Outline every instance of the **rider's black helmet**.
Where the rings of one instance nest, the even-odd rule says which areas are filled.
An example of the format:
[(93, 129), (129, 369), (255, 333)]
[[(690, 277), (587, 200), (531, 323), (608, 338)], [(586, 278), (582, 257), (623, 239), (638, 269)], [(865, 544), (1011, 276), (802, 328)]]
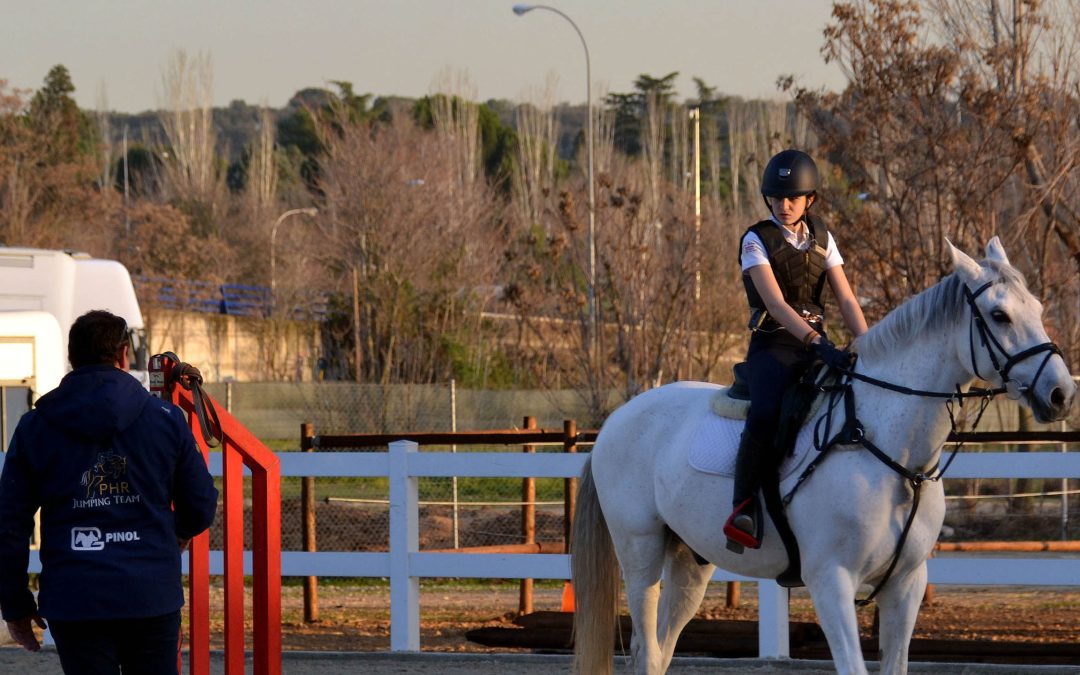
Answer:
[(788, 198), (815, 194), (820, 184), (820, 176), (815, 162), (807, 153), (796, 150), (784, 150), (770, 159), (763, 173), (761, 184), (761, 192), (764, 197), (773, 197)]

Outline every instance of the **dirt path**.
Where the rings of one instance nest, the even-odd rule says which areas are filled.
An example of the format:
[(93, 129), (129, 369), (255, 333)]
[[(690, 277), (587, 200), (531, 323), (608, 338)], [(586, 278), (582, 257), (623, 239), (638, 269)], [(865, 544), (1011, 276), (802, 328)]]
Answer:
[[(490, 648), (465, 640), (465, 631), (482, 626), (511, 626), (518, 599), (517, 585), (511, 582), (459, 586), (424, 582), (421, 594), (421, 654), (389, 654), (389, 599), (386, 585), (319, 585), (320, 622), (306, 625), (302, 619), (301, 589), (294, 585), (283, 587), (283, 672), (304, 675), (348, 673), (443, 675), (540, 675), (569, 672), (569, 656)], [(1076, 643), (1080, 638), (1080, 593), (1073, 589), (999, 589), (939, 588), (933, 603), (921, 611), (915, 637), (1003, 641)], [(670, 672), (677, 675), (703, 675), (707, 673), (749, 673), (753, 675), (779, 675), (785, 673), (816, 675), (834, 672), (828, 662), (810, 661), (775, 662), (739, 659), (680, 658)], [(1080, 666), (1002, 666), (913, 663), (911, 673), (1080, 675)], [(58, 659), (52, 650), (33, 655), (14, 648), (0, 648), (0, 673), (60, 675)], [(719, 619), (752, 619), (757, 616), (752, 585), (743, 588), (743, 601), (737, 609), (724, 608), (724, 586), (714, 585), (698, 616)], [(536, 588), (535, 610), (556, 610), (559, 606), (562, 588), (545, 585)], [(801, 591), (792, 597), (792, 620), (811, 621), (815, 619), (810, 603)], [(211, 629), (213, 649), (222, 649), (220, 616)], [(860, 611), (862, 630), (869, 631), (873, 611)], [(221, 608), (220, 588), (215, 589), (211, 604)], [(214, 657), (215, 673), (221, 673), (220, 652)], [(621, 667), (619, 674), (631, 673), (629, 668)]]
[[(914, 637), (934, 639), (1072, 643), (1080, 642), (1080, 591), (1073, 589), (938, 587), (934, 601), (921, 610)], [(283, 644), (286, 651), (389, 651), (389, 592), (385, 586), (323, 586), (319, 587), (320, 622), (310, 624), (303, 623), (301, 588), (294, 586), (283, 588)], [(466, 631), (482, 627), (512, 627), (518, 604), (518, 588), (515, 582), (493, 582), (488, 586), (436, 584), (421, 582), (421, 647), (424, 651), (508, 653), (506, 649), (488, 648), (465, 640)], [(755, 586), (745, 583), (739, 608), (725, 608), (725, 585), (712, 584), (698, 615), (702, 619), (757, 620)], [(562, 588), (538, 584), (533, 607), (537, 610), (559, 610)], [(792, 594), (791, 621), (817, 621), (805, 589)], [(860, 626), (864, 637), (870, 636), (874, 608), (859, 609)]]

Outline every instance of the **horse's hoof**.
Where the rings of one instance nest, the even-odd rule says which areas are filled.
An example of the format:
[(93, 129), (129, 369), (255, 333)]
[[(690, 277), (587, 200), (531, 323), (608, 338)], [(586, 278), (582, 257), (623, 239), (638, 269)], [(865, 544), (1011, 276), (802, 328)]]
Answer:
[(736, 554), (743, 554), (746, 548), (741, 544), (737, 542), (732, 539), (728, 538), (726, 544), (726, 548), (730, 551)]

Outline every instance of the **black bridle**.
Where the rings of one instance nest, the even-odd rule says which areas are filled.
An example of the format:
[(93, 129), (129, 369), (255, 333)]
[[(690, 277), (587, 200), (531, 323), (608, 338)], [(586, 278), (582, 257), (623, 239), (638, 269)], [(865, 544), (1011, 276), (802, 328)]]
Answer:
[[(991, 280), (973, 292), (964, 284), (964, 294), (972, 314), (969, 338), (972, 371), (979, 379), (984, 379), (977, 368), (975, 346), (975, 332), (979, 334), (980, 342), (988, 354), (994, 368), (1001, 378), (1002, 388), (1010, 399), (1017, 400), (1025, 393), (1033, 389), (1050, 359), (1054, 354), (1063, 355), (1058, 346), (1053, 341), (1047, 341), (1012, 355), (1008, 353), (991, 331), (975, 300), (996, 282)], [(1030, 384), (1025, 386), (1008, 376), (1014, 366), (1024, 360), (1042, 352), (1047, 353)], [(1003, 365), (998, 357), (999, 353), (1005, 359)]]
[[(921, 487), (927, 481), (936, 482), (941, 480), (964, 442), (957, 443), (943, 468), (939, 462), (921, 471), (913, 471), (898, 463), (867, 438), (865, 427), (855, 416), (855, 399), (852, 384), (856, 380), (905, 395), (946, 399), (952, 433), (957, 431), (953, 405), (957, 401), (961, 406), (965, 398), (978, 398), (982, 401), (971, 429), (977, 428), (984, 412), (992, 399), (1003, 392), (1014, 401), (1033, 389), (1051, 357), (1062, 353), (1055, 343), (1048, 341), (1010, 355), (991, 331), (975, 300), (996, 282), (991, 280), (973, 292), (964, 283), (964, 297), (971, 311), (970, 356), (973, 374), (983, 380), (976, 363), (975, 332), (979, 333), (981, 345), (985, 348), (996, 371), (1001, 378), (1002, 386), (994, 388), (974, 388), (964, 392), (958, 383), (953, 392), (931, 391), (909, 388), (855, 372), (855, 364), (845, 369), (838, 369), (840, 379), (836, 384), (820, 386), (821, 391), (831, 394), (826, 413), (819, 418), (814, 430), (814, 445), (819, 454), (807, 466), (783, 499), (785, 508), (790, 503), (795, 493), (817, 468), (831, 449), (839, 445), (861, 445), (890, 469), (906, 480), (913, 490), (912, 508), (902, 530), (891, 561), (882, 578), (866, 598), (855, 601), (858, 606), (869, 605), (887, 582), (897, 565), (920, 503)], [(1030, 384), (1024, 385), (1008, 377), (1015, 364), (1044, 352), (1045, 356)], [(841, 396), (844, 402), (845, 420), (843, 427), (830, 438), (832, 416)]]

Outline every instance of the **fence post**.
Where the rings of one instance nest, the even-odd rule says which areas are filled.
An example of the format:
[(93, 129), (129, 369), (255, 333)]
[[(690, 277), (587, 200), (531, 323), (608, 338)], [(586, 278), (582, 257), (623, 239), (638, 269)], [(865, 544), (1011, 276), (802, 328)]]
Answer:
[[(569, 554), (573, 522), (573, 516), (576, 504), (577, 478), (564, 478), (564, 551)], [(564, 420), (564, 451), (568, 453), (577, 453), (577, 428), (575, 420)]]
[[(528, 544), (536, 543), (536, 525), (535, 512), (536, 486), (534, 477), (524, 477), (522, 481), (522, 506), (521, 510), (523, 543)], [(519, 616), (533, 612), (533, 579), (529, 578), (520, 580), (519, 607)], [(525, 429), (537, 429), (537, 419), (533, 416), (525, 416), (523, 425)], [(523, 452), (527, 454), (535, 454), (537, 448), (533, 445), (523, 445)]]
[(761, 579), (758, 584), (759, 626), (759, 658), (790, 658), (789, 627), (789, 591), (771, 580)]
[(418, 479), (409, 475), (409, 454), (418, 452), (418, 444), (411, 441), (396, 441), (389, 444), (390, 584), (391, 616), (391, 652), (419, 651), (419, 579), (411, 574), (410, 561), (412, 555), (418, 553)]
[[(315, 482), (314, 477), (303, 477), (301, 486), (302, 490), (301, 496), (303, 548), (305, 552), (317, 552), (315, 489)], [(309, 623), (318, 621), (318, 593), (317, 588), (318, 580), (316, 576), (307, 576), (304, 580), (303, 590), (304, 612), (304, 622)], [(311, 453), (314, 449), (314, 436), (312, 423), (303, 423), (301, 427), (301, 451)]]
[(731, 609), (737, 608), (740, 603), (741, 591), (740, 582), (736, 581), (727, 582), (726, 593), (726, 608)]

